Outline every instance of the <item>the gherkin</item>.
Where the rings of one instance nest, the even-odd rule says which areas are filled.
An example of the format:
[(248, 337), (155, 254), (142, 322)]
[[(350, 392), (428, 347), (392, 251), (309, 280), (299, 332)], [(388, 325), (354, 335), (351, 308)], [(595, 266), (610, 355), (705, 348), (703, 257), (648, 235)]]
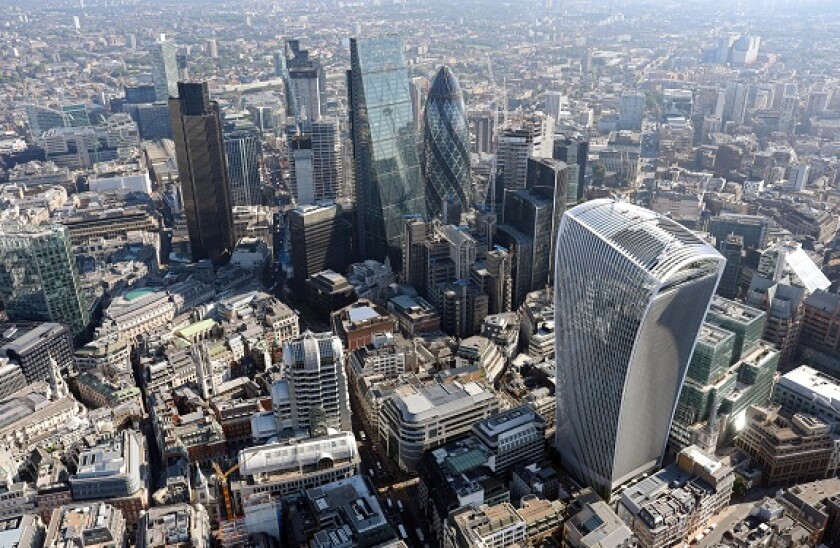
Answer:
[(424, 111), (423, 134), (423, 166), (426, 183), (426, 205), (430, 217), (440, 215), (443, 201), (453, 197), (460, 201), (463, 210), (469, 208), (470, 176), (469, 132), (463, 96), (457, 79), (448, 67), (442, 66), (436, 74), (431, 83)]

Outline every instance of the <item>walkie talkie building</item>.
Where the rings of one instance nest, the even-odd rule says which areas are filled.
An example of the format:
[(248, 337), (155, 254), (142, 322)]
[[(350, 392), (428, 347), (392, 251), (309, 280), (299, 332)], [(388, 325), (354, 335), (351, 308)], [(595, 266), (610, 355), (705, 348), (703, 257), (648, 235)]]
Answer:
[(604, 199), (587, 202), (566, 212), (559, 229), (556, 251), (555, 288), (557, 425), (555, 442), (565, 468), (606, 497), (627, 481), (657, 466), (664, 453), (671, 421), (697, 336), (726, 261), (715, 249), (678, 223), (645, 209), (625, 203)]

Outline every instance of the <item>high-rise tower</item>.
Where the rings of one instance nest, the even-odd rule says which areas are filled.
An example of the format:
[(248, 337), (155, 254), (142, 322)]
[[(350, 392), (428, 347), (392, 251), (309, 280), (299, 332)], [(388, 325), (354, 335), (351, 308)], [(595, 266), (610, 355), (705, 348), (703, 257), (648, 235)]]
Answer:
[(229, 259), (229, 255), (235, 245), (229, 183), (218, 104), (210, 100), (207, 82), (197, 83), (178, 82), (178, 97), (170, 97), (169, 104), (179, 172), (193, 260), (211, 259), (215, 264), (223, 264)]
[(164, 41), (156, 43), (151, 52), (152, 74), (155, 90), (156, 101), (168, 101), (170, 97), (177, 97), (178, 93), (178, 72), (179, 72), (176, 47), (174, 43), (170, 41)]
[(360, 251), (363, 257), (382, 260), (387, 256), (395, 269), (400, 270), (403, 217), (410, 214), (425, 215), (424, 192), (417, 153), (408, 78), (402, 39), (394, 35), (367, 39), (351, 39), (351, 68), (348, 74), (349, 103), (355, 172)]
[(249, 130), (239, 130), (224, 134), (224, 144), (230, 189), (231, 205), (236, 206), (261, 205), (260, 182), (260, 176), (261, 140), (258, 132)]
[(423, 117), (423, 169), (426, 181), (426, 205), (429, 216), (437, 216), (441, 211), (443, 202), (453, 195), (460, 203), (463, 210), (469, 207), (470, 179), (470, 154), (469, 129), (465, 111), (463, 96), (457, 80), (451, 70), (443, 65), (438, 71), (431, 83)]
[(671, 421), (697, 336), (724, 265), (724, 259), (715, 249), (678, 223), (634, 205), (604, 199), (587, 202), (566, 212), (562, 220), (557, 241), (555, 283), (556, 358), (557, 362), (556, 386), (557, 408), (556, 445), (564, 466), (580, 479), (606, 496), (623, 483), (659, 465), (665, 450)]
[(34, 320), (58, 322), (68, 325), (74, 336), (82, 334), (88, 326), (90, 318), (89, 309), (83, 294), (67, 228), (62, 225), (31, 226), (14, 224), (0, 227), (0, 299), (9, 317), (14, 320)]

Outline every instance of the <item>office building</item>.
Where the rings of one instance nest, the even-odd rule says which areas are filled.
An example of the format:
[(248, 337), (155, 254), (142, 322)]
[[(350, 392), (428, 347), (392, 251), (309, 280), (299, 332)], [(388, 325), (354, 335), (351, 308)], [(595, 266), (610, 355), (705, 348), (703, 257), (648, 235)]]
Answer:
[(209, 259), (218, 265), (226, 263), (235, 244), (232, 217), (230, 191), (218, 103), (210, 100), (208, 84), (178, 82), (178, 97), (171, 98), (169, 102), (185, 212), (193, 261)]
[(768, 232), (771, 221), (766, 216), (731, 214), (725, 213), (718, 217), (714, 217), (710, 220), (709, 229), (710, 234), (719, 242), (724, 241), (731, 235), (742, 236), (743, 244), (746, 249), (753, 249), (762, 250), (766, 247)]
[[(266, 492), (273, 496), (282, 497), (297, 493), (302, 490), (320, 486), (359, 474), (361, 460), (353, 432), (340, 432), (312, 438), (302, 438), (270, 443), (244, 449), (239, 453), (240, 473), (243, 479), (230, 483), (234, 506), (237, 511), (252, 494)], [(329, 458), (331, 466), (319, 466), (325, 457)]]
[(806, 365), (803, 365), (777, 378), (773, 391), (772, 401), (781, 406), (781, 411), (789, 414), (804, 413), (816, 416), (828, 424), (834, 433), (840, 431), (840, 383), (837, 379)]
[(46, 132), (54, 128), (70, 127), (70, 122), (69, 117), (63, 110), (31, 104), (26, 106), (27, 118), (31, 135), (34, 139), (38, 139)]
[(317, 524), (317, 531), (308, 545), (312, 548), (328, 548), (336, 546), (348, 546), (369, 547), (387, 545), (397, 542), (397, 535), (388, 520), (376, 494), (376, 490), (365, 476), (354, 476), (349, 478), (338, 480), (323, 486), (307, 489), (304, 495), (304, 502), (312, 521)]
[(736, 439), (735, 445), (750, 456), (754, 465), (762, 470), (762, 481), (768, 485), (786, 485), (830, 477), (836, 474), (838, 469), (838, 460), (835, 456), (835, 437), (831, 432), (831, 426), (815, 416), (803, 413), (786, 414), (780, 412), (779, 406), (751, 406), (746, 413), (746, 426)]
[(76, 503), (57, 508), (53, 511), (46, 534), (44, 548), (59, 548), (68, 546), (121, 547), (126, 546), (128, 541), (126, 529), (127, 523), (120, 509), (103, 502), (93, 502), (82, 504)]
[(343, 346), (340, 339), (329, 332), (317, 334), (307, 331), (301, 338), (285, 345), (283, 351), (283, 359), (286, 366), (286, 378), (291, 396), (290, 409), (294, 430), (308, 429), (314, 434), (325, 428), (350, 431), (350, 414), (344, 361)]
[(287, 114), (298, 119), (318, 120), (325, 113), (326, 107), (326, 77), (325, 72), (319, 60), (310, 55), (309, 51), (300, 48), (299, 40), (286, 40), (285, 47), (283, 69), (286, 86), (286, 100)]
[(659, 548), (678, 545), (689, 540), (694, 534), (707, 526), (710, 518), (725, 509), (729, 504), (735, 480), (735, 473), (731, 467), (693, 447), (688, 447), (679, 453), (676, 463), (669, 466), (623, 491), (618, 504), (618, 515), (630, 525), (641, 546), (648, 548)]
[(495, 138), (494, 134), (497, 115), (491, 111), (470, 111), (468, 114), (468, 120), (470, 125), (471, 145), (471, 151), (476, 154), (493, 154), (495, 151)]
[(211, 531), (208, 513), (203, 505), (175, 504), (150, 508), (141, 519), (138, 529), (136, 547), (141, 548), (166, 548), (174, 545), (180, 548), (211, 548)]
[(295, 286), (303, 289), (306, 279), (326, 269), (344, 273), (355, 258), (353, 243), (353, 226), (347, 215), (340, 205), (334, 204), (321, 206), (311, 205), (301, 206), (289, 212), (288, 216), (292, 266), (294, 271)]
[(344, 161), (342, 151), (342, 143), (339, 120), (335, 118), (322, 117), (317, 120), (312, 121), (307, 125), (310, 139), (312, 162), (312, 195), (314, 200), (336, 200), (342, 192), (344, 183)]
[(43, 548), (45, 539), (45, 526), (39, 516), (28, 513), (0, 520), (0, 545), (18, 548)]
[(138, 432), (131, 430), (124, 430), (116, 436), (80, 453), (76, 473), (69, 478), (71, 491), (74, 501), (93, 501), (104, 500), (121, 511), (130, 529), (138, 523), (142, 512), (148, 509), (149, 504), (148, 485), (149, 468), (145, 438)]
[(805, 299), (803, 307), (803, 318), (801, 336), (801, 341), (803, 345), (834, 352), (840, 352), (840, 295), (823, 290), (817, 290)]
[(38, 226), (17, 224), (0, 226), (0, 299), (9, 318), (13, 320), (33, 320), (63, 323), (69, 327), (75, 338), (87, 331), (90, 319), (89, 306), (83, 293), (75, 260), (71, 245), (68, 228), (59, 224)]
[(360, 252), (361, 256), (382, 261), (387, 255), (396, 271), (401, 267), (401, 247), (404, 215), (413, 214), (426, 215), (424, 191), (416, 148), (407, 70), (404, 56), (402, 40), (394, 35), (368, 39), (351, 39), (351, 68), (348, 76), (349, 102), (355, 173)]
[(567, 185), (567, 205), (571, 207), (584, 198), (585, 182), (589, 149), (589, 142), (581, 137), (555, 136), (553, 145), (553, 158), (566, 163), (569, 169), (569, 175)]
[(166, 102), (171, 98), (178, 97), (179, 93), (178, 84), (178, 65), (176, 56), (177, 52), (177, 48), (173, 42), (164, 40), (155, 44), (150, 50), (150, 54), (152, 66), (152, 74), (155, 90), (155, 100)]
[(499, 218), (504, 218), (503, 211), (506, 191), (521, 189), (527, 187), (528, 158), (552, 158), (553, 152), (554, 119), (541, 113), (537, 113), (529, 117), (514, 120), (499, 133), (495, 162), (495, 173), (491, 175), (493, 189), (488, 189), (488, 200), (491, 208)]
[(726, 237), (726, 239), (718, 243), (718, 249), (726, 260), (726, 265), (723, 272), (717, 293), (722, 297), (730, 299), (737, 298), (740, 293), (740, 287), (741, 269), (744, 252), (744, 240), (742, 236), (733, 234)]
[(767, 319), (767, 314), (758, 309), (733, 300), (715, 296), (710, 305), (706, 321), (733, 333), (735, 337), (730, 363), (734, 364), (744, 356), (748, 355), (756, 349), (761, 339)]
[(402, 470), (413, 472), (425, 451), (441, 446), (468, 433), (476, 421), (490, 417), (498, 411), (500, 403), (494, 393), (478, 382), (470, 382), (463, 384), (434, 382), (427, 385), (406, 385), (398, 387), (391, 398), (380, 407), (379, 426), (380, 447), (385, 454), (396, 462)]
[(488, 448), (492, 455), (488, 465), (498, 475), (503, 476), (513, 467), (519, 464), (525, 464), (540, 460), (543, 453), (545, 442), (545, 421), (528, 406), (523, 405), (500, 413), (475, 423), (472, 428), (472, 434)]
[(568, 548), (630, 548), (636, 546), (635, 538), (631, 530), (612, 509), (609, 505), (605, 502), (591, 489), (586, 487), (572, 500), (567, 509), (568, 518), (564, 524), (563, 535), (563, 547)]
[(476, 508), (467, 505), (450, 514), (447, 525), (444, 530), (444, 537), (443, 548), (497, 548), (519, 546), (525, 545), (527, 540), (527, 524), (510, 503), (505, 502), (492, 506), (482, 505)]
[(556, 358), (564, 367), (557, 367), (556, 388), (557, 403), (556, 442), (564, 466), (583, 481), (608, 495), (623, 483), (657, 466), (663, 455), (673, 414), (699, 330), (723, 268), (723, 259), (714, 248), (677, 223), (634, 205), (608, 200), (594, 200), (568, 210), (561, 223), (558, 238), (555, 286), (564, 289), (555, 294)]
[(39, 381), (54, 382), (60, 375), (61, 371), (73, 370), (73, 338), (67, 326), (55, 323), (0, 323), (0, 358), (7, 358), (9, 362), (19, 368), (27, 384)]
[(262, 154), (260, 135), (255, 131), (240, 130), (223, 134), (229, 188), (230, 202), (232, 206), (247, 206), (258, 205), (262, 204), (260, 167)]
[(646, 98), (644, 93), (637, 91), (626, 91), (621, 94), (620, 101), (619, 119), (618, 130), (628, 130), (639, 131), (642, 129), (642, 125), (646, 103)]
[(469, 209), (471, 204), (469, 132), (463, 96), (458, 81), (449, 67), (442, 65), (432, 80), (423, 116), (423, 172), (426, 182), (426, 206), (429, 217), (440, 216), (445, 200), (455, 199), (463, 211)]

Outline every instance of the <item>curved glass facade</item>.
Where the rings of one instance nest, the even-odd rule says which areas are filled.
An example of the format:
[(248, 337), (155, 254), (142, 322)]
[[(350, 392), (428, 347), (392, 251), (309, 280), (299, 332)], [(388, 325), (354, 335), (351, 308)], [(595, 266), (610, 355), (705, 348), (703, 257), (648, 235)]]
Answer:
[(406, 215), (418, 214), (425, 217), (422, 181), (416, 146), (416, 136), (409, 89), (408, 73), (404, 56), (402, 39), (394, 35), (366, 39), (351, 39), (351, 68), (348, 78), (349, 101), (355, 172), (360, 251), (362, 257), (383, 260), (387, 255), (396, 269), (400, 269), (403, 219)]
[(664, 452), (672, 417), (697, 336), (725, 263), (723, 257), (712, 247), (680, 225), (643, 208), (610, 200), (593, 200), (569, 210), (562, 219), (557, 239), (555, 281), (557, 427), (555, 441), (565, 467), (581, 480), (606, 496), (626, 481), (658, 465)]
[(462, 92), (457, 80), (451, 70), (443, 65), (432, 80), (424, 112), (423, 157), (423, 165), (426, 182), (426, 205), (430, 216), (440, 215), (444, 199), (456, 197), (460, 202), (463, 210), (469, 207), (470, 177), (470, 163), (469, 132)]

